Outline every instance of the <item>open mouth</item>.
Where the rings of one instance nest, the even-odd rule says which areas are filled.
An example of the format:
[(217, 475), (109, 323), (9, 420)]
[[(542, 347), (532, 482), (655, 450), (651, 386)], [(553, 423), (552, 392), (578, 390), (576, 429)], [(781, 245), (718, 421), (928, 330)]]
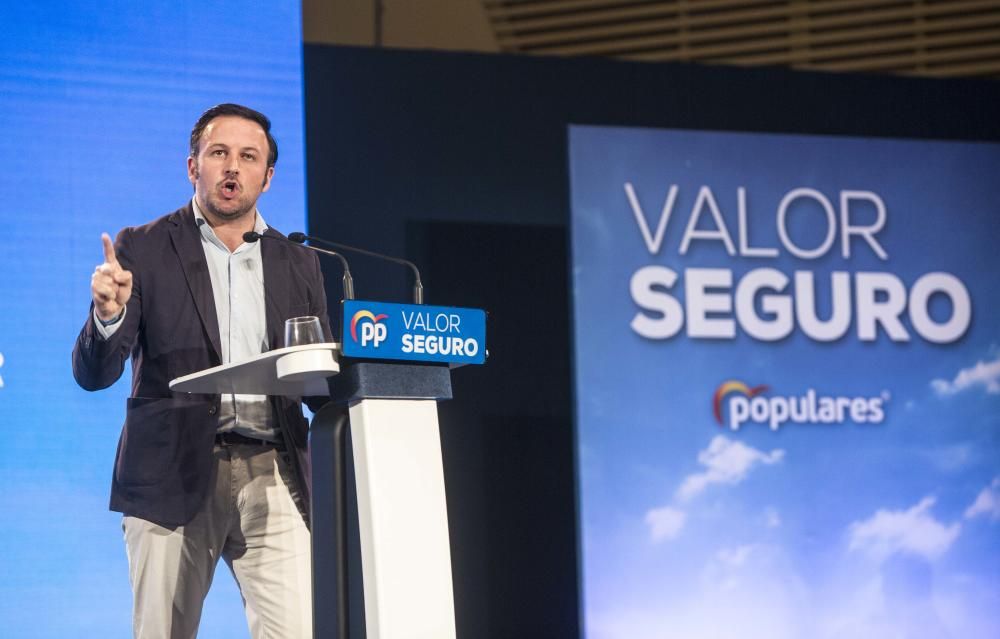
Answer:
[(236, 194), (239, 190), (239, 184), (234, 181), (225, 181), (222, 185), (222, 190), (224, 195), (228, 196), (232, 196)]

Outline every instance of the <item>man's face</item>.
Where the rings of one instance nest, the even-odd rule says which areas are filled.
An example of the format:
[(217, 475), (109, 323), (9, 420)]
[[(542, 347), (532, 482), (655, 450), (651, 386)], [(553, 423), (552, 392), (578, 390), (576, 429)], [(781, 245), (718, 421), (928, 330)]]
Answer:
[(273, 168), (266, 167), (269, 148), (264, 130), (256, 122), (237, 116), (221, 116), (211, 120), (201, 136), (197, 157), (188, 157), (188, 176), (195, 189), (195, 196), (199, 206), (207, 215), (211, 214), (221, 221), (237, 219), (254, 210), (259, 195), (269, 189)]

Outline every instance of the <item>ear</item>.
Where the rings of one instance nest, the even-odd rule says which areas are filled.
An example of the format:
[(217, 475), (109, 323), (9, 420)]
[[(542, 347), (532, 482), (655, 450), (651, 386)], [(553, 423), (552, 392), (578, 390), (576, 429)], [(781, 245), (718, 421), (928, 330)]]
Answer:
[(188, 156), (187, 161), (187, 170), (189, 182), (190, 182), (194, 185), (198, 177), (197, 162), (194, 157)]
[(264, 183), (261, 190), (262, 193), (268, 191), (270, 187), (271, 182), (274, 172), (274, 167), (272, 166), (268, 168), (266, 173)]

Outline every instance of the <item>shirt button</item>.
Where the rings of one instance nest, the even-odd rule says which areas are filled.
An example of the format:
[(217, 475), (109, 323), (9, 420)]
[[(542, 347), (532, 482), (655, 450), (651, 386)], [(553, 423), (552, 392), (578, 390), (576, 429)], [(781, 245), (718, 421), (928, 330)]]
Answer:
[(212, 415), (216, 414), (217, 409), (216, 406), (213, 406), (209, 408), (209, 414)]

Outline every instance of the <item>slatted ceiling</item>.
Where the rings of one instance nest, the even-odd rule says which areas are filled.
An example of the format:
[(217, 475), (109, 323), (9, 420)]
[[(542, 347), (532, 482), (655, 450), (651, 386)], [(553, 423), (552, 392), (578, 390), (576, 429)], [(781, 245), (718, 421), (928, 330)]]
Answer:
[(936, 76), (979, 76), (1000, 78), (1000, 0), (500, 0), (482, 0), (502, 51), (562, 55), (599, 55), (645, 61), (693, 61), (745, 65), (781, 65), (833, 71), (871, 71)]
[[(648, 23), (657, 19), (665, 19), (676, 28), (701, 28), (743, 21), (749, 22), (779, 19), (785, 24), (788, 18), (807, 13), (804, 7), (789, 6), (787, 2), (720, 2), (716, 0), (691, 0), (684, 2), (649, 1), (641, 3), (592, 2), (587, 0), (576, 2), (541, 2), (536, 4), (598, 5), (593, 10), (568, 13), (531, 19), (520, 19), (507, 25), (496, 25), (497, 33), (553, 32), (572, 26), (586, 25), (600, 27), (607, 24), (638, 20)], [(834, 5), (846, 9), (863, 7), (871, 4), (871, 0), (828, 0), (827, 4)]]
[[(785, 9), (779, 13), (773, 11), (737, 12), (727, 16), (712, 15), (678, 15), (668, 19), (640, 20), (629, 23), (607, 23), (593, 22), (582, 28), (537, 31), (521, 35), (519, 30), (503, 38), (505, 45), (539, 48), (554, 47), (567, 43), (594, 41), (614, 40), (616, 36), (624, 36), (671, 31), (687, 38), (691, 45), (703, 40), (731, 39), (772, 33), (783, 35), (799, 32), (813, 33), (839, 28), (856, 29), (861, 25), (875, 24), (885, 28), (903, 24), (910, 32), (914, 31), (912, 7), (899, 8), (899, 3), (892, 3), (896, 6), (882, 7), (877, 11), (873, 6), (864, 11), (863, 22), (858, 20), (858, 15), (831, 14), (812, 16), (806, 14), (795, 16)], [(968, 2), (953, 2), (960, 8), (981, 8), (983, 4), (996, 6), (996, 0), (972, 0)], [(930, 8), (923, 14), (925, 19), (944, 12), (948, 7)], [(631, 39), (619, 40), (618, 45), (629, 49), (635, 46)]]
[[(901, 73), (913, 66), (914, 59), (918, 64), (926, 65), (931, 64), (943, 68), (951, 63), (961, 64), (966, 66), (970, 64), (969, 60), (970, 54), (966, 51), (945, 51), (925, 55), (901, 54), (889, 56), (868, 57), (867, 59), (825, 63), (814, 67), (826, 70), (837, 71), (850, 71), (855, 70), (866, 71), (887, 70), (898, 69)], [(1000, 55), (1000, 46), (994, 46), (989, 48), (980, 48), (976, 55), (975, 64), (988, 64), (989, 60), (980, 62), (981, 55), (994, 56)], [(922, 60), (929, 60), (934, 62), (919, 62)]]
[[(630, 3), (613, 6), (606, 0), (592, 3), (582, 1), (572, 2), (566, 4), (596, 4), (593, 10), (583, 12), (576, 10), (570, 13), (548, 14), (532, 17), (521, 17), (514, 23), (496, 26), (497, 33), (541, 31), (584, 25), (619, 23), (637, 19), (650, 20), (661, 18), (675, 20), (685, 18), (685, 12), (676, 6), (671, 6), (661, 2)], [(716, 22), (731, 22), (740, 13), (747, 13), (749, 18), (766, 17), (767, 9), (758, 9), (750, 12), (734, 10), (720, 14), (706, 13), (701, 14), (704, 24), (711, 24), (714, 16)], [(777, 7), (777, 15), (786, 15), (782, 7)], [(759, 5), (763, 7), (775, 4), (770, 2)], [(514, 11), (508, 17), (517, 15)]]
[(996, 78), (1000, 78), (1000, 60), (994, 60), (990, 61), (977, 61), (963, 65), (951, 65), (945, 70), (931, 68), (920, 74), (931, 77), (966, 77), (979, 76)]
[[(886, 30), (881, 38), (858, 38), (848, 31), (819, 37), (801, 33), (779, 38), (762, 38), (749, 42), (706, 43), (699, 47), (699, 59), (708, 60), (740, 54), (738, 58), (748, 65), (781, 64), (798, 64), (850, 65), (850, 59), (896, 53), (904, 56), (894, 62), (905, 65), (907, 55), (912, 56), (916, 63), (928, 63), (933, 55), (930, 51), (913, 51), (917, 47), (928, 50), (938, 48), (942, 49), (937, 55), (943, 60), (956, 53), (943, 51), (945, 47), (957, 46), (966, 59), (979, 54), (989, 54), (990, 45), (999, 44), (1000, 13), (991, 29), (958, 33), (927, 33), (918, 39), (908, 32)], [(682, 59), (679, 52), (653, 53), (644, 59), (677, 60)], [(960, 46), (967, 44), (980, 44), (984, 46), (973, 48)], [(850, 70), (826, 66), (832, 70)]]

